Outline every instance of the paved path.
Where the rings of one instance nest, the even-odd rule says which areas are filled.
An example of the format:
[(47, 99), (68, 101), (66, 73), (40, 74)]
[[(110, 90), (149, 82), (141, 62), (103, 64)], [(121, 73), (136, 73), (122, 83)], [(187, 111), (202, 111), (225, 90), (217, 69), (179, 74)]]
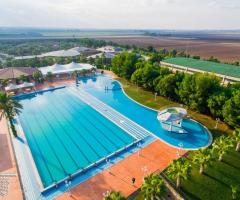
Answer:
[(21, 191), (19, 179), (17, 173), (16, 165), (13, 153), (9, 135), (7, 126), (5, 118), (0, 121), (0, 178), (1, 183), (6, 183), (5, 191), (3, 191), (3, 189), (0, 185), (0, 193), (3, 193), (7, 195), (1, 196), (0, 194), (0, 200), (21, 200), (23, 199)]
[[(177, 149), (173, 148), (158, 140), (151, 144), (141, 150), (140, 149), (140, 153), (136, 152), (125, 159), (114, 165), (108, 169), (98, 174), (87, 181), (79, 185), (71, 190), (71, 197), (69, 197), (69, 193), (66, 193), (55, 199), (60, 200), (64, 200), (68, 199), (77, 200), (101, 200), (103, 197), (103, 193), (109, 190), (115, 190), (120, 191), (127, 196), (131, 194), (138, 189), (141, 185), (143, 181), (143, 177), (158, 170), (162, 171), (175, 159), (177, 158)], [(136, 182), (133, 186), (131, 183), (132, 176), (136, 178)], [(183, 154), (186, 152), (182, 150), (178, 154)]]

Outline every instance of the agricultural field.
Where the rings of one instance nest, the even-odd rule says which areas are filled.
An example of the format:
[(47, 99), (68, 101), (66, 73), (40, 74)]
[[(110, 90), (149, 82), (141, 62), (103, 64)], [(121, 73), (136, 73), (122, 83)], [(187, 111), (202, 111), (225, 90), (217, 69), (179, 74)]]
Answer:
[(145, 47), (152, 46), (158, 49), (164, 48), (168, 49), (175, 49), (178, 51), (184, 51), (189, 54), (194, 55), (198, 55), (205, 59), (209, 58), (211, 56), (218, 58), (222, 62), (232, 62), (240, 60), (240, 40), (224, 39), (225, 38), (219, 39), (193, 39), (189, 38), (163, 37), (137, 36), (139, 37), (106, 37), (105, 40), (112, 41), (116, 43), (122, 44), (135, 45), (141, 47)]

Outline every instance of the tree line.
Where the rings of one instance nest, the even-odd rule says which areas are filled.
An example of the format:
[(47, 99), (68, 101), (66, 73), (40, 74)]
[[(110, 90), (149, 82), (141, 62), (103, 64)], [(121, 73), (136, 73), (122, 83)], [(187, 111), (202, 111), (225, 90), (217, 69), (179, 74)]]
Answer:
[[(213, 74), (206, 73), (204, 74), (200, 73), (190, 74), (179, 72), (174, 73), (167, 68), (160, 66), (154, 57), (151, 57), (150, 60), (146, 61), (137, 54), (133, 53), (124, 52), (112, 58), (111, 68), (113, 72), (122, 77), (127, 79), (133, 83), (157, 94), (166, 97), (171, 100), (184, 104), (189, 108), (204, 114), (207, 114), (225, 121), (230, 126), (235, 128), (240, 126), (240, 83), (236, 83), (225, 86), (221, 85), (221, 79)], [(169, 55), (169, 52), (164, 52), (161, 56)]]

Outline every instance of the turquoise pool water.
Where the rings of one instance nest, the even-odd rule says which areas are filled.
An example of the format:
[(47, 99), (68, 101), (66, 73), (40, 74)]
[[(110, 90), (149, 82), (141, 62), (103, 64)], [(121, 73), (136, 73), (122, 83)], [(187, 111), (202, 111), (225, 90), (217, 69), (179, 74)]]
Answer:
[[(96, 97), (100, 100), (109, 105), (130, 119), (136, 122), (143, 127), (150, 131), (162, 140), (171, 145), (177, 147), (181, 146), (186, 149), (197, 149), (208, 145), (211, 140), (211, 136), (208, 132), (208, 130), (198, 123), (194, 121), (187, 119), (183, 120), (182, 126), (189, 134), (178, 134), (169, 132), (163, 129), (161, 125), (157, 119), (157, 112), (151, 109), (145, 107), (135, 102), (125, 95), (125, 94), (121, 88), (121, 85), (115, 80), (108, 76), (104, 75), (97, 75), (99, 76), (88, 77), (84, 77), (79, 79), (79, 86), (89, 93)], [(105, 88), (110, 89), (106, 91)]]
[(21, 103), (23, 104), (23, 112), (18, 116), (27, 140), (40, 177), (44, 187), (51, 185), (51, 184), (64, 178), (91, 164), (132, 143), (135, 139), (97, 112), (92, 108), (73, 95), (70, 94), (66, 88), (56, 90), (42, 93), (42, 94), (27, 96), (23, 98), (19, 98)]

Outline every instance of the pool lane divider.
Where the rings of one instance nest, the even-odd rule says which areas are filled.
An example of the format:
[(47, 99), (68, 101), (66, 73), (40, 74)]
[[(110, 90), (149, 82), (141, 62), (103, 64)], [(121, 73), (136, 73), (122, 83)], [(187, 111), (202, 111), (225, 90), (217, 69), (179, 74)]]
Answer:
[(96, 98), (83, 90), (84, 89), (76, 88), (71, 86), (67, 88), (70, 93), (78, 97), (79, 98), (94, 109), (113, 123), (122, 129), (134, 138), (137, 139), (143, 139), (148, 136), (151, 135), (155, 136), (155, 135), (141, 126), (131, 120), (114, 109)]

